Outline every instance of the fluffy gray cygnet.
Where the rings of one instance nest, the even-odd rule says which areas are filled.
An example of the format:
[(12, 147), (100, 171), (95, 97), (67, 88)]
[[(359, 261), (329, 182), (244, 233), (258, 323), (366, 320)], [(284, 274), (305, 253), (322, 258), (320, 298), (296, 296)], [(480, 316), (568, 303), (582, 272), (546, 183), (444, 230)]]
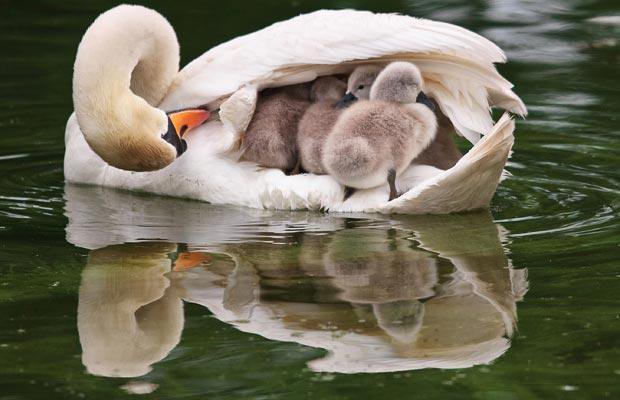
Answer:
[(346, 84), (334, 77), (322, 77), (317, 79), (311, 89), (311, 98), (316, 103), (309, 108), (300, 122), (297, 141), (302, 170), (316, 174), (327, 174), (322, 162), (323, 146), (331, 129), (335, 123), (337, 118), (344, 109), (358, 100), (365, 100), (369, 99), (371, 87), (377, 76), (385, 65), (379, 64), (357, 66), (349, 76)]
[(408, 167), (412, 160), (424, 150), (432, 141), (436, 135), (437, 121), (428, 99), (422, 91), (424, 83), (419, 69), (413, 64), (405, 62), (393, 62), (380, 72), (371, 88), (369, 101), (360, 101), (352, 105), (341, 114), (329, 135), (323, 150), (323, 164), (328, 173), (345, 186), (358, 189), (373, 188), (388, 182), (390, 187), (390, 201), (397, 196), (395, 178)]
[(367, 65), (362, 65), (355, 68), (348, 78), (346, 92), (337, 104), (337, 108), (346, 108), (354, 102), (358, 100), (365, 100), (369, 99), (371, 86), (381, 71), (385, 66), (384, 64), (371, 64)]
[(259, 95), (254, 115), (246, 131), (242, 141), (242, 147), (243, 153), (240, 160), (254, 162), (264, 167), (277, 168), (289, 173), (295, 169), (298, 161), (298, 156), (296, 142), (296, 136), (299, 122), (305, 110), (310, 104), (310, 83), (263, 90)]
[[(454, 166), (462, 156), (462, 155), (454, 143), (455, 131), (454, 127), (449, 118), (444, 115), (436, 104), (433, 104), (438, 124), (436, 137), (427, 148), (412, 161), (411, 163), (429, 165), (445, 170)], [(369, 99), (370, 89), (377, 76), (385, 66), (384, 64), (369, 64), (357, 67), (349, 76), (347, 84), (347, 91), (344, 96), (338, 104), (339, 108), (345, 108), (357, 100), (362, 100)]]
[(298, 126), (297, 142), (300, 160), (302, 169), (313, 174), (325, 174), (327, 173), (323, 167), (322, 160), (322, 152), (324, 144), (331, 129), (335, 123), (338, 117), (343, 110), (336, 107), (336, 103), (341, 99), (346, 90), (346, 83), (332, 76), (325, 76), (317, 79), (313, 84), (311, 90), (311, 98), (314, 103), (306, 110)]

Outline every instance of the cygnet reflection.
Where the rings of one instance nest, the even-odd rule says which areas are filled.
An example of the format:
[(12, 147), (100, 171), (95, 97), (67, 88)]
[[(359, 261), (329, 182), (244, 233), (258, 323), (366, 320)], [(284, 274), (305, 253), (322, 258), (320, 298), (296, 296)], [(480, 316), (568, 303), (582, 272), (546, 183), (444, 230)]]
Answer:
[[(276, 340), (289, 341), (329, 350), (329, 356), (310, 362), (313, 370), (346, 373), (411, 370), (431, 367), (444, 368), (464, 368), (493, 361), (508, 349), (516, 321), (516, 303), (527, 289), (524, 273), (513, 273), (501, 243), (498, 227), (485, 215), (459, 218), (454, 223), (436, 219), (430, 223), (423, 219), (418, 227), (412, 219), (411, 230), (401, 229), (351, 228), (328, 234), (298, 234), (298, 246), (287, 246), (255, 243), (225, 246), (224, 253), (230, 256), (234, 266), (228, 262), (229, 276), (223, 268), (219, 274), (212, 269), (190, 271), (178, 281), (185, 299), (206, 306), (221, 320), (231, 323), (241, 330)], [(444, 241), (438, 233), (443, 230), (448, 235)], [(237, 290), (245, 296), (230, 296)], [(456, 247), (452, 240), (462, 241)]]

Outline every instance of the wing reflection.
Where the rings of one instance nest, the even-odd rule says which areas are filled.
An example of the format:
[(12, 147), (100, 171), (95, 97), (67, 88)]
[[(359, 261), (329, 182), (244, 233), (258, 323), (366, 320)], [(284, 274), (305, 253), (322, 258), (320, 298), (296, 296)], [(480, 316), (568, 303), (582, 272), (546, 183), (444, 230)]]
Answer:
[[(294, 342), (330, 351), (326, 357), (308, 363), (313, 370), (347, 373), (413, 370), (424, 368), (463, 368), (493, 361), (507, 350), (516, 325), (516, 304), (527, 290), (526, 271), (513, 269), (502, 244), (503, 228), (493, 223), (490, 213), (435, 217), (340, 217), (309, 213), (273, 212), (209, 206), (201, 203), (130, 195), (122, 192), (67, 186), (67, 238), (78, 246), (100, 249), (91, 251), (82, 279), (78, 323), (84, 363), (91, 373), (112, 376), (139, 376), (149, 371), (150, 365), (165, 357), (178, 343), (183, 324), (182, 300), (206, 306), (217, 318), (245, 332), (254, 333), (273, 340)], [(176, 244), (144, 242), (120, 244), (153, 238), (186, 243), (192, 252), (180, 254)], [(175, 268), (170, 257), (177, 259)]]

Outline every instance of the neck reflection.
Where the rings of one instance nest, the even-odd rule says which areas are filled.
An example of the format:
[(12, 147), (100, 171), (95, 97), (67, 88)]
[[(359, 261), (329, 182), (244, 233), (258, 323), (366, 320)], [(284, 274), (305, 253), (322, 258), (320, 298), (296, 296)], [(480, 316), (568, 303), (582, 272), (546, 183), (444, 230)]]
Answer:
[(86, 266), (82, 273), (78, 309), (78, 330), (83, 351), (82, 361), (90, 374), (118, 377), (131, 377), (142, 376), (150, 371), (150, 365), (163, 359), (179, 342), (184, 323), (183, 303), (165, 274), (170, 271), (170, 260), (167, 253), (175, 250), (175, 245), (164, 243), (134, 243), (110, 246), (90, 252)]

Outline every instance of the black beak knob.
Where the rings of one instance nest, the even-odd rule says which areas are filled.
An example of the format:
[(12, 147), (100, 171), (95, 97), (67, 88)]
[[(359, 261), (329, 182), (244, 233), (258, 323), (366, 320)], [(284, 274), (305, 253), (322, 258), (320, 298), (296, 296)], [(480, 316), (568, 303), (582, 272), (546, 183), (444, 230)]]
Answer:
[(185, 140), (181, 138), (177, 132), (175, 127), (170, 118), (168, 116), (168, 131), (160, 137), (164, 140), (175, 147), (177, 153), (177, 157), (181, 156), (187, 149), (187, 144)]
[(357, 97), (350, 92), (347, 92), (336, 104), (336, 108), (341, 109), (347, 108), (349, 105), (358, 100)]
[(416, 99), (416, 102), (419, 103), (423, 104), (430, 108), (431, 110), (435, 111), (435, 106), (433, 102), (428, 98), (424, 92), (420, 91)]

